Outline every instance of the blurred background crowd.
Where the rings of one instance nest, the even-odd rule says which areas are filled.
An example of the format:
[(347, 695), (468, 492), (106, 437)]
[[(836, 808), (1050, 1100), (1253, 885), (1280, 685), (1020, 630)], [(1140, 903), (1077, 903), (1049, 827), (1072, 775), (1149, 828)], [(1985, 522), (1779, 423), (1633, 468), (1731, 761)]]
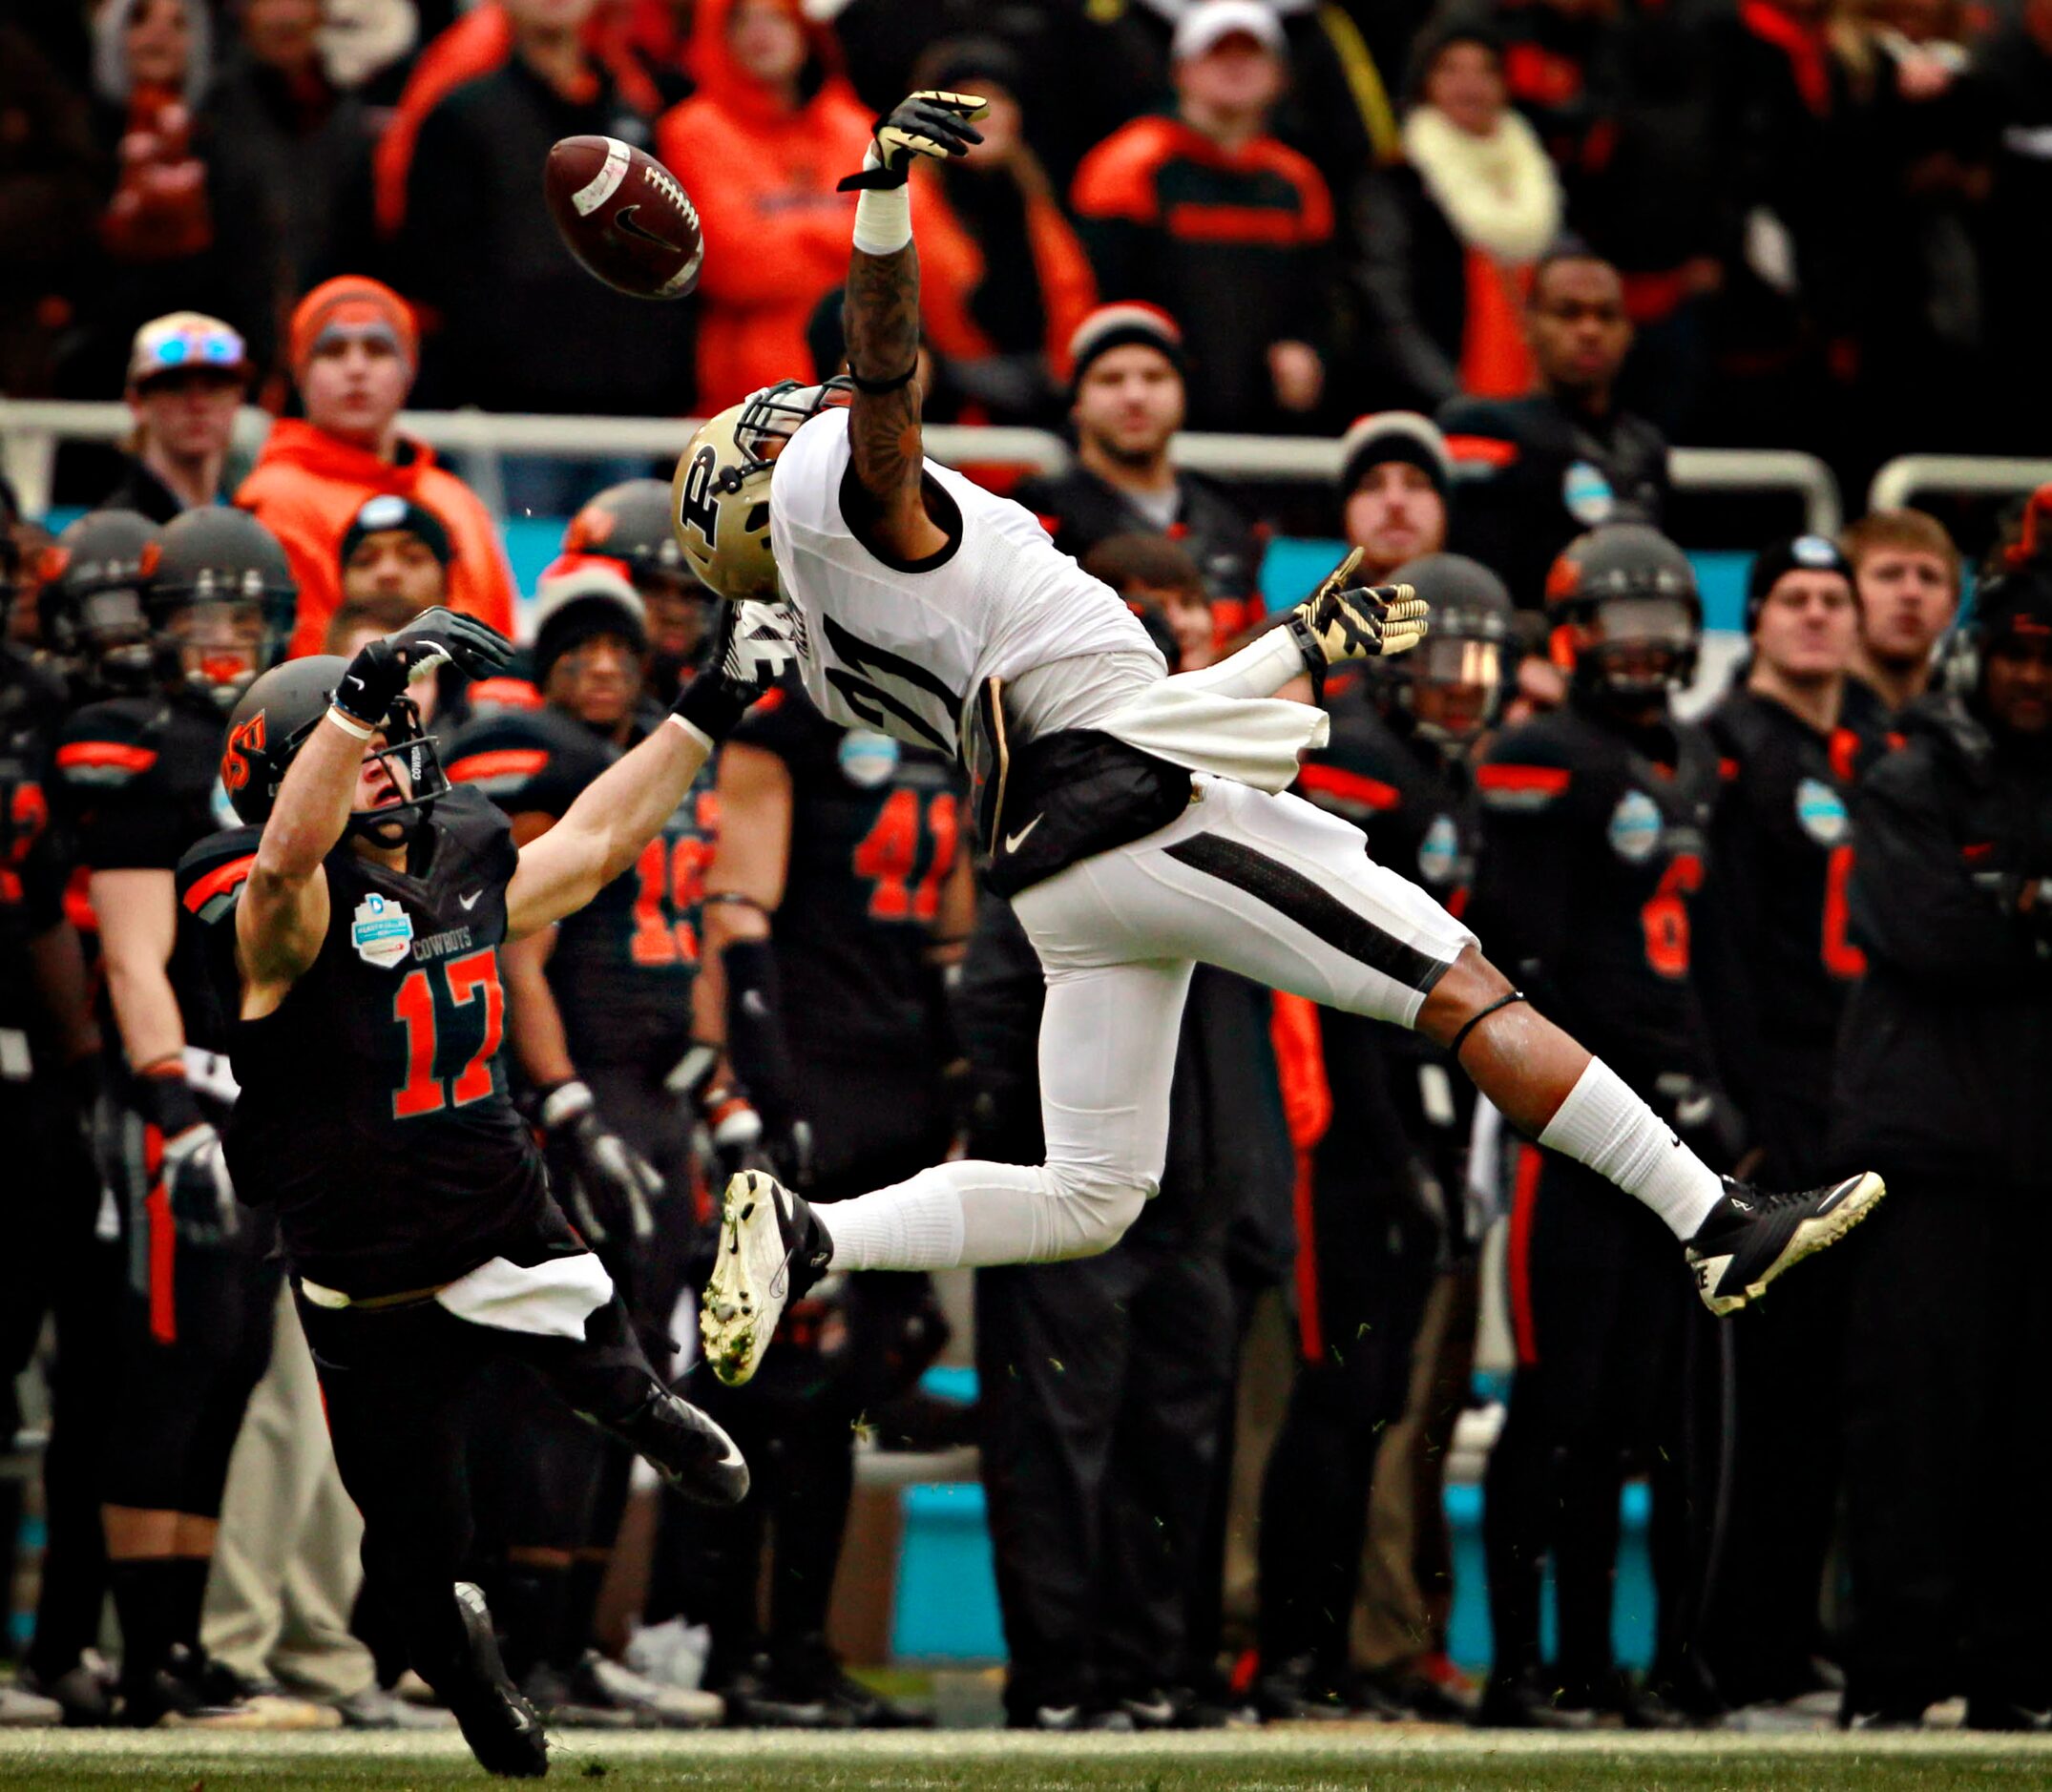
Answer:
[[(283, 398), (286, 316), (296, 296), (338, 271), (382, 275), (420, 310), (422, 406), (704, 415), (802, 362), (807, 320), (837, 278), (847, 232), (832, 180), (874, 114), (913, 85), (974, 87), (1000, 102), (978, 154), (919, 181), (930, 337), (948, 369), (942, 411), (990, 421), (1059, 419), (1061, 344), (1092, 299), (1150, 301), (1180, 319), (1198, 365), (1193, 427), (1313, 431), (1372, 409), (1521, 395), (1531, 376), (1515, 325), (1538, 258), (1565, 231), (1614, 263), (1640, 344), (1625, 395), (1673, 440), (1813, 448), (1857, 487), (1878, 460), (1907, 448), (2022, 448), (2032, 428), (2016, 398), (2049, 371), (2031, 294), (2052, 119), (2052, 16), (2039, 0), (1994, 8), (1930, 0), (1455, 0), (1454, 6), (1260, 0), (1236, 30), (1188, 28), (1194, 0), (130, 0), (130, 4), (9, 6), (1, 29), (0, 390), (89, 397), (115, 389), (131, 333), (147, 318), (189, 306), (224, 318), (250, 343), (257, 391)], [(692, 192), (711, 240), (699, 297), (681, 312), (625, 305), (557, 254), (533, 191), (549, 140), (598, 130), (658, 149)]]
[[(222, 817), (215, 771), (233, 698), (276, 655), (345, 651), (443, 601), (520, 636), (521, 676), (438, 692), (443, 760), (534, 837), (660, 712), (701, 650), (708, 613), (671, 539), (666, 469), (626, 452), (509, 457), (490, 503), (401, 423), (402, 408), (677, 418), (839, 367), (852, 170), (878, 112), (916, 86), (990, 95), (982, 147), (913, 177), (930, 420), (1058, 430), (1062, 467), (979, 469), (1147, 619), (1171, 667), (1201, 667), (1349, 546), (1434, 602), (1434, 635), (1410, 661), (1297, 692), (1333, 718), (1298, 787), (1478, 928), (1490, 952), (1720, 1166), (1790, 1187), (1873, 1166), (1894, 1189), (1874, 1221), (1755, 1313), (1709, 1322), (1644, 1214), (1504, 1132), (1444, 1056), (1412, 1039), (1200, 969), (1183, 1029), (1163, 1193), (1103, 1258), (942, 1278), (839, 1277), (793, 1312), (764, 1378), (730, 1391), (675, 1361), (756, 1464), (757, 1494), (732, 1517), (676, 1510), (513, 1380), (478, 1415), (479, 1566), (515, 1673), (559, 1723), (874, 1726), (932, 1720), (873, 1674), (912, 1604), (974, 1606), (983, 1561), (914, 1584), (918, 1502), (877, 1495), (891, 1479), (981, 1478), (1009, 1723), (1114, 1729), (1401, 1717), (1525, 1727), (2047, 1722), (2052, 1664), (2032, 1500), (2052, 1466), (2052, 1323), (2031, 1279), (2052, 1206), (2052, 486), (2009, 511), (1883, 509), (1826, 533), (1750, 501), (1689, 510), (1668, 444), (1809, 449), (1853, 492), (1900, 451), (2028, 452), (2052, 360), (2030, 293), (2052, 187), (2052, 3), (1986, 10), (1936, 0), (108, 0), (0, 7), (0, 394), (126, 401), (123, 440), (65, 445), (38, 516), (0, 490), (0, 1125), (11, 1150), (1, 1323), (26, 1412), (0, 1524), (18, 1548), (5, 1721), (433, 1724), (355, 1570), (356, 1534), (262, 1217), (186, 1172), (234, 1090), (180, 971), (173, 867)], [(656, 1340), (690, 1340), (710, 1187), (760, 1156), (825, 1199), (892, 1180), (950, 1153), (1037, 1162), (1039, 969), (1005, 902), (979, 889), (954, 767), (813, 713), (794, 686), (761, 704), (641, 864), (555, 933), (504, 953), (507, 1047), (560, 1188)], [(707, 236), (697, 294), (652, 306), (591, 281), (546, 224), (538, 177), (550, 142), (590, 131), (648, 145), (681, 177)], [(1325, 442), (1336, 476), (1258, 487), (1196, 476), (1171, 451), (1184, 427)]]

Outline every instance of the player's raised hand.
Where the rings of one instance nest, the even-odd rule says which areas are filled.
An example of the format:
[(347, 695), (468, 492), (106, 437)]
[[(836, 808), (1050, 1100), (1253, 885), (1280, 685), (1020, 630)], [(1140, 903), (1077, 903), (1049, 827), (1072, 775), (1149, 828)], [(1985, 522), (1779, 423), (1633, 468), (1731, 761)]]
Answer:
[(512, 643), (485, 623), (436, 605), (396, 631), (365, 644), (345, 670), (334, 698), (337, 706), (362, 723), (374, 728), (383, 723), (393, 700), (412, 682), (429, 676), (444, 663), (452, 663), (469, 677), (483, 677), (503, 667), (513, 655)]
[(896, 188), (905, 185), (913, 155), (943, 160), (965, 155), (970, 147), (983, 140), (971, 122), (988, 115), (990, 103), (982, 96), (933, 90), (915, 92), (878, 122), (864, 170), (838, 182), (838, 191)]
[(1429, 606), (1409, 584), (1371, 587), (1352, 582), (1363, 552), (1357, 548), (1325, 579), (1314, 594), (1291, 612), (1288, 625), (1302, 652), (1308, 669), (1315, 670), (1344, 660), (1393, 656), (1414, 648), (1426, 634)]

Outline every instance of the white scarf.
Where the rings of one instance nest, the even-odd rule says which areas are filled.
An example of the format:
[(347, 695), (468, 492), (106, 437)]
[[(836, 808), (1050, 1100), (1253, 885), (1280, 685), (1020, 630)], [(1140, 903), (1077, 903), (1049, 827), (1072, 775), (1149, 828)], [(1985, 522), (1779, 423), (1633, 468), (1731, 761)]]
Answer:
[(1407, 157), (1465, 244), (1483, 250), (1498, 260), (1518, 265), (1536, 260), (1558, 236), (1561, 221), (1561, 196), (1556, 172), (1535, 132), (1520, 115), (1506, 109), (1490, 137), (1478, 137), (1455, 126), (1434, 106), (1417, 105), (1407, 116), (1401, 133)]

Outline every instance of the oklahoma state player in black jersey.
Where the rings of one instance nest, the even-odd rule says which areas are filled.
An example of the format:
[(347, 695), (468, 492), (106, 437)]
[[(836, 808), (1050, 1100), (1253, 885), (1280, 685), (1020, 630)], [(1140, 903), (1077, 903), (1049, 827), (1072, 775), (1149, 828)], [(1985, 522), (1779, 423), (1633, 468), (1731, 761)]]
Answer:
[[(1765, 548), (1751, 568), (1745, 618), (1752, 651), (1741, 682), (1706, 719), (1723, 759), (1725, 787), (1711, 836), (1717, 886), (1716, 972), (1702, 984), (1727, 1086), (1745, 1119), (1763, 1176), (1808, 1176), (1827, 1169), (1826, 1126), (1840, 1017), (1867, 962), (1849, 928), (1854, 781), (1883, 743), (1846, 725), (1846, 702), (1860, 627), (1853, 567), (1832, 539), (1807, 534)], [(1840, 1427), (1817, 1422), (1817, 1409), (1836, 1410), (1851, 1283), (1846, 1261), (1824, 1262), (1805, 1302), (1763, 1304), (1760, 1321), (1733, 1334), (1736, 1429), (1725, 1439), (1731, 1492), (1721, 1578), (1701, 1641), (1721, 1695), (1734, 1705), (1786, 1700), (1818, 1690), (1819, 1596), (1844, 1463)], [(1814, 1386), (1797, 1393), (1784, 1371), (1798, 1357), (1820, 1365)]]
[[(694, 1102), (717, 1053), (693, 1049), (693, 1007), (700, 981), (699, 902), (716, 813), (710, 762), (635, 863), (582, 908), (508, 948), (503, 957), (513, 1053), (545, 1133), (552, 1182), (617, 1283), (658, 1365), (669, 1362), (669, 1326), (693, 1243)], [(625, 1504), (630, 1457), (567, 1413), (532, 1402), (522, 1375), (504, 1377), (505, 1408), (480, 1426), (518, 1487), (503, 1516), (508, 1559), (497, 1598), (509, 1669), (543, 1713), (618, 1714), (623, 1702), (660, 1720), (685, 1721), (684, 1704), (589, 1650), (592, 1613)], [(541, 837), (624, 751), (663, 724), (663, 709), (643, 699), (650, 641), (641, 596), (610, 564), (587, 561), (541, 581), (531, 665), (544, 706), (484, 714), (463, 729), (450, 747), (450, 779), (484, 791), (509, 818), (516, 844)]]
[[(109, 1578), (123, 1636), (120, 1691), (124, 1721), (149, 1726), (174, 1714), (188, 1723), (241, 1702), (228, 1679), (209, 1672), (199, 1645), (200, 1610), (230, 1455), (249, 1395), (268, 1363), (279, 1282), (266, 1230), (239, 1213), (217, 1132), (234, 1094), (206, 990), (176, 957), (175, 869), (182, 852), (222, 825), (217, 772), (227, 711), (283, 644), (295, 588), (282, 546), (247, 513), (219, 507), (183, 512), (158, 535), (138, 519), (114, 512), (86, 517), (68, 531), (52, 629), (76, 615), (87, 677), (117, 693), (81, 708), (66, 730), (55, 758), (97, 928), (112, 1023), (100, 1136), (102, 1173), (117, 1198), (130, 1288), (118, 1313), (119, 1389), (107, 1428), (102, 1490)], [(313, 1714), (270, 1705), (220, 1713), (220, 1721), (303, 1723)], [(127, 633), (82, 626), (125, 616)]]
[[(826, 720), (793, 679), (768, 693), (721, 755), (721, 833), (707, 879), (707, 925), (725, 984), (726, 1036), (735, 1070), (763, 1116), (770, 1157), (783, 1177), (828, 1198), (906, 1176), (946, 1157), (954, 1131), (947, 1073), (957, 1053), (947, 1019), (940, 960), (959, 954), (974, 903), (958, 770), (943, 756)], [(826, 1616), (852, 1486), (854, 1420), (890, 1395), (909, 1344), (938, 1339), (925, 1277), (898, 1274), (844, 1279), (790, 1309), (785, 1330), (797, 1348), (750, 1385), (731, 1391), (701, 1370), (705, 1403), (758, 1458), (771, 1451), (784, 1469), (750, 1507), (690, 1530), (700, 1604), (692, 1613), (714, 1627), (706, 1681), (727, 1697), (730, 1719), (890, 1728), (915, 1719), (846, 1676), (825, 1643)], [(767, 1531), (775, 1533), (769, 1634), (760, 1634), (753, 1599)]]
[[(1705, 733), (1672, 718), (1668, 693), (1692, 674), (1701, 625), (1700, 602), (1688, 558), (1650, 527), (1623, 523), (1582, 535), (1560, 556), (1547, 584), (1555, 657), (1570, 674), (1569, 704), (1502, 735), (1476, 772), (1486, 823), (1471, 914), (1536, 1001), (1581, 1036), (1707, 1161), (1729, 1169), (1728, 1115), (1694, 982), (1692, 934), (1702, 918), (1709, 826), (1720, 786), (1717, 752)], [(1521, 1154), (1510, 1223), (1508, 1279), (1518, 1364), (1505, 1429), (1488, 1468), (1486, 1524), (1496, 1655), (1482, 1721), (1549, 1727), (1620, 1710), (1634, 1724), (1667, 1720), (1665, 1707), (1620, 1680), (1611, 1657), (1612, 1586), (1619, 1489), (1629, 1463), (1652, 1471), (1665, 1538), (1680, 1537), (1675, 1423), (1690, 1301), (1658, 1267), (1672, 1248), (1650, 1209), (1623, 1207), (1578, 1163), (1531, 1146)], [(1559, 1682), (1539, 1683), (1539, 1558), (1552, 1551), (1560, 1613)], [(1656, 1575), (1670, 1622), (1685, 1592), (1686, 1563), (1657, 1550)]]
[(109, 1700), (80, 1657), (97, 1638), (104, 1592), (94, 1444), (114, 1371), (109, 1356), (106, 1287), (93, 1271), (105, 1251), (93, 1240), (99, 1185), (82, 1142), (81, 1109), (92, 1109), (97, 1047), (79, 941), (63, 909), (71, 849), (52, 813), (52, 756), (64, 717), (66, 691), (7, 636), (22, 569), (12, 531), (17, 518), (11, 493), (0, 479), (0, 1135), (8, 1145), (7, 1195), (0, 1206), (10, 1243), (0, 1262), (0, 1428), (11, 1435), (19, 1417), (11, 1403), (13, 1379), (34, 1356), (46, 1313), (55, 1315), (60, 1348), (52, 1369), (52, 1427), (42, 1464), (47, 1536), (33, 1642), (24, 1666), (22, 1694), (51, 1695), (69, 1716), (105, 1720)]
[[(1341, 1711), (1352, 1685), (1349, 1631), (1359, 1580), (1370, 1490), (1383, 1432), (1405, 1414), (1413, 1344), (1442, 1265), (1467, 1254), (1462, 1202), (1474, 1093), (1448, 1053), (1422, 1035), (1335, 1010), (1315, 1010), (1333, 1115), (1298, 1187), (1298, 1321), (1302, 1357), (1265, 1481), (1261, 1599), (1262, 1706), (1282, 1716), (1303, 1704)], [(1461, 556), (1435, 553), (1408, 563), (1390, 576), (1413, 585), (1433, 607), (1434, 631), (1414, 653), (1382, 666), (1330, 673), (1321, 696), (1331, 721), (1328, 746), (1307, 757), (1296, 786), (1302, 795), (1362, 828), (1369, 856), (1414, 879), (1459, 918), (1475, 873), (1482, 817), (1468, 756), (1503, 710), (1514, 639), (1511, 598), (1494, 573)]]
[(465, 1402), (480, 1372), (509, 1358), (532, 1364), (579, 1412), (649, 1457), (672, 1482), (716, 1504), (742, 1497), (748, 1473), (728, 1438), (655, 1377), (609, 1278), (552, 1200), (540, 1154), (506, 1093), (499, 946), (573, 913), (633, 864), (760, 688), (779, 648), (768, 616), (744, 605), (724, 611), (713, 662), (684, 689), (668, 721), (603, 774), (547, 834), (520, 849), (485, 797), (450, 788), (405, 689), (447, 661), (474, 676), (503, 666), (511, 648), (487, 627), (437, 609), (345, 660), (322, 655), (291, 662), (260, 678), (232, 716), (221, 778), (249, 826), (206, 844), (180, 865), (180, 898), (231, 1023), (229, 1052), (243, 1089), (227, 1132), (228, 1159), (247, 1198), (275, 1206), (345, 1484), (365, 1514), (366, 1584), (399, 1623), (415, 1668), (448, 1698), (481, 1762), (500, 1773), (538, 1777), (548, 1765), (539, 1719), (504, 1674), (481, 1594), (458, 1577), (471, 1529), (463, 1469)]

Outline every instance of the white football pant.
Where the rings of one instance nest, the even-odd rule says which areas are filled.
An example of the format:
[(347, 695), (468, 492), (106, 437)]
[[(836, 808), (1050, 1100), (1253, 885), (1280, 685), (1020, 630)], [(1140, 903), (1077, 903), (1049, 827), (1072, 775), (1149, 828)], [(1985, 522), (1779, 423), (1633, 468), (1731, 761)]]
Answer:
[(1435, 981), (1475, 937), (1420, 888), (1368, 858), (1362, 832), (1298, 798), (1200, 774), (1191, 805), (1170, 824), (1128, 845), (1088, 858), (1014, 898), (1014, 907), (1039, 955), (1049, 985), (1037, 1047), (1047, 1162), (1035, 1168), (967, 1160), (939, 1165), (884, 1190), (817, 1210), (834, 1240), (833, 1267), (917, 1269), (1059, 1260), (1095, 1254), (1117, 1241), (1158, 1188), (1165, 1158), (1170, 1090), (1183, 1008), (1194, 962), (1205, 962), (1328, 1006), (1410, 1027)]

